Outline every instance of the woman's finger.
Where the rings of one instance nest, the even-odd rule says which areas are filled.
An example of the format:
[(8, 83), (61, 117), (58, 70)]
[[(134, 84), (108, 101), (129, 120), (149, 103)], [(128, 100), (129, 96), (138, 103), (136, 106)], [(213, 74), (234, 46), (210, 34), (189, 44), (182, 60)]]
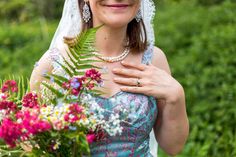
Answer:
[(132, 69), (117, 68), (116, 68), (112, 70), (112, 72), (118, 75), (122, 75), (135, 78), (141, 78), (142, 75), (143, 77), (143, 73), (141, 71)]
[(128, 87), (128, 85), (131, 86), (137, 86), (137, 82), (139, 80), (136, 78), (114, 78), (114, 82), (118, 83), (119, 84), (127, 85)]
[(138, 70), (143, 71), (147, 68), (147, 65), (143, 64), (139, 64), (131, 62), (123, 61), (122, 60), (121, 64), (126, 67), (129, 67), (134, 68)]

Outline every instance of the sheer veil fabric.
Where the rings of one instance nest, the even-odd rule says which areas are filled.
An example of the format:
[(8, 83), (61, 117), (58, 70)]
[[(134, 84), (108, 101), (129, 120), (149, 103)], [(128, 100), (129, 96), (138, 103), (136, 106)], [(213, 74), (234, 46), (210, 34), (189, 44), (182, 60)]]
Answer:
[[(56, 31), (50, 45), (49, 50), (60, 47), (64, 44), (63, 42), (63, 38), (64, 36), (73, 37), (78, 34), (80, 33), (82, 25), (82, 18), (79, 11), (78, 0), (65, 0), (62, 16)], [(148, 42), (150, 46), (154, 46), (155, 39), (153, 25), (153, 21), (155, 14), (155, 5), (153, 1), (151, 0), (141, 0), (141, 11), (143, 20), (146, 28), (147, 34)], [(152, 128), (152, 132), (150, 134), (150, 150), (153, 157), (157, 157), (157, 151), (158, 145), (155, 138), (154, 133)], [(55, 51), (46, 51), (50, 53)]]

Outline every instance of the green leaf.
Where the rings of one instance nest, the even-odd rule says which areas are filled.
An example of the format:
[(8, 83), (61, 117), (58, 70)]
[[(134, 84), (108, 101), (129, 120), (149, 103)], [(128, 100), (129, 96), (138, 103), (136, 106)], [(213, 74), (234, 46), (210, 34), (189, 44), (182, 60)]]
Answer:
[(72, 71), (73, 74), (75, 71), (74, 65), (73, 67), (63, 56), (64, 63), (68, 66), (66, 67), (71, 71)]
[(56, 61), (61, 67), (61, 69), (62, 67), (64, 71), (71, 77), (73, 76), (73, 74), (66, 66), (61, 63), (57, 61)]
[(43, 85), (47, 88), (57, 96), (57, 98), (62, 98), (64, 95), (52, 86), (44, 82), (42, 82), (42, 86)]
[(99, 62), (104, 62), (99, 60), (98, 60), (84, 59), (83, 60), (79, 60), (78, 63), (81, 64), (85, 64)]
[(54, 77), (54, 79), (60, 80), (62, 82), (68, 82), (68, 79), (65, 77), (58, 75), (54, 74), (50, 74), (50, 76)]

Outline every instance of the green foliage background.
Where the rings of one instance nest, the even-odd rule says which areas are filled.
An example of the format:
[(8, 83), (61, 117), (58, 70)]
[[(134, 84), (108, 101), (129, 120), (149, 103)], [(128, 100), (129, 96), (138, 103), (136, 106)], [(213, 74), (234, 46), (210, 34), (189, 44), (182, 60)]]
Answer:
[[(231, 157), (236, 156), (236, 108), (234, 107), (236, 100), (236, 85), (235, 81), (236, 75), (236, 58), (235, 60), (236, 52), (236, 5), (235, 0), (171, 0), (167, 1), (161, 0), (156, 3), (158, 7), (157, 15), (155, 21), (156, 45), (162, 49), (166, 54), (174, 77), (184, 86), (186, 95), (187, 107), (190, 123), (190, 135), (186, 145), (179, 157)], [(23, 75), (29, 77), (35, 63), (47, 49), (57, 25), (60, 17), (63, 4), (63, 0), (52, 0), (48, 1), (44, 0), (39, 1), (35, 0), (0, 0), (0, 79), (10, 74)], [(159, 156), (168, 156), (160, 150)]]

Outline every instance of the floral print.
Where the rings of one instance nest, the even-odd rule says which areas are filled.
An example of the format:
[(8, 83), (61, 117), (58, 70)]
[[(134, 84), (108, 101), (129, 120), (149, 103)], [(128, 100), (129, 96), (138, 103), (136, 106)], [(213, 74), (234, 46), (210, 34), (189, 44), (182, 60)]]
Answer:
[[(120, 108), (125, 109), (129, 111), (128, 113), (127, 122), (122, 122), (123, 131), (122, 131), (121, 135), (113, 136), (106, 135), (101, 141), (95, 142), (90, 145), (91, 151), (91, 155), (94, 157), (152, 157), (149, 147), (149, 135), (156, 120), (157, 116), (157, 106), (156, 101), (154, 97), (148, 96), (141, 94), (137, 94), (126, 92), (120, 91), (111, 97), (107, 98), (102, 97), (98, 96), (95, 98), (100, 107), (120, 114)], [(150, 48), (146, 51), (145, 51), (142, 59), (142, 63), (146, 64), (151, 61), (152, 57), (152, 48)], [(109, 117), (109, 113), (106, 113), (105, 117)]]

